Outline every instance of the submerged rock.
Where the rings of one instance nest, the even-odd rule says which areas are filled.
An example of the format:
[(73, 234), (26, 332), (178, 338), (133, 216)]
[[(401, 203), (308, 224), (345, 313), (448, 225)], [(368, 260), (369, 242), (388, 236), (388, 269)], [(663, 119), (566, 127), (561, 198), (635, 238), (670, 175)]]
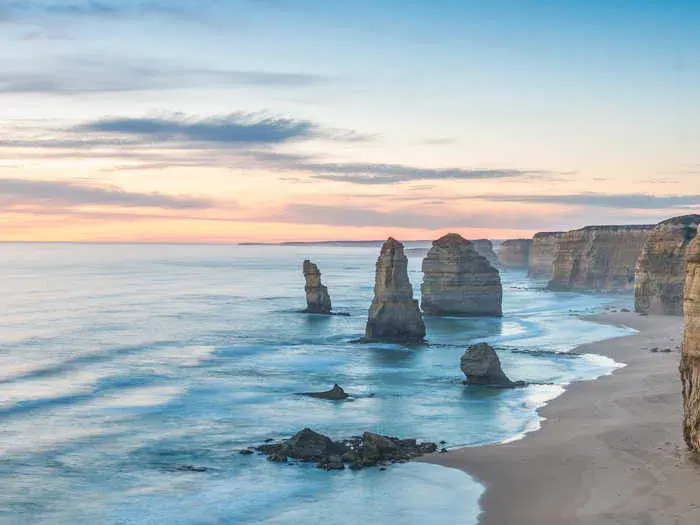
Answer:
[(365, 336), (362, 341), (366, 342), (377, 341), (415, 343), (423, 341), (425, 336), (425, 327), (422, 315), (417, 301), (413, 299), (413, 290), (408, 277), (407, 266), (407, 258), (404, 254), (403, 244), (390, 237), (383, 245), (377, 262), (373, 300), (369, 310)]
[(635, 276), (635, 312), (659, 315), (682, 316), (686, 253), (690, 243), (696, 236), (700, 222), (700, 215), (696, 214), (669, 219), (658, 224), (651, 233), (638, 260)]
[(316, 264), (308, 260), (304, 260), (303, 265), (303, 272), (305, 279), (305, 289), (307, 305), (305, 313), (330, 314), (332, 306), (330, 297), (326, 286), (321, 283), (321, 273)]
[(309, 462), (315, 462), (317, 467), (326, 470), (339, 470), (345, 468), (345, 464), (349, 464), (350, 468), (356, 470), (368, 467), (406, 461), (437, 450), (437, 445), (431, 442), (419, 443), (414, 439), (402, 439), (366, 432), (361, 436), (337, 442), (306, 427), (289, 439), (276, 444), (259, 446), (255, 449), (268, 456), (268, 460), (275, 462), (286, 462), (288, 458)]
[(466, 378), (465, 384), (486, 386), (502, 388), (511, 388), (525, 385), (523, 381), (514, 382), (509, 379), (502, 370), (499, 358), (496, 352), (491, 346), (486, 343), (480, 343), (469, 347), (460, 359), (460, 367)]
[(695, 240), (689, 246), (686, 256), (686, 273), (684, 293), (684, 331), (680, 367), (680, 372), (682, 384), (683, 410), (683, 426), (684, 438), (689, 449), (695, 452), (700, 452), (700, 236), (696, 236)]
[(557, 246), (559, 239), (565, 232), (541, 232), (534, 235), (532, 241), (530, 248), (528, 271), (528, 276), (534, 278), (551, 278), (553, 270), (553, 264), (557, 250)]
[(433, 246), (424, 260), (422, 266), (424, 281), (421, 287), (422, 293), (421, 307), (426, 315), (481, 316), (502, 316), (502, 288), (499, 273), (487, 260), (477, 252), (473, 244), (457, 234), (450, 233), (433, 242)]
[(529, 268), (530, 251), (532, 243), (532, 239), (510, 239), (501, 243), (498, 253), (498, 258), (501, 265), (505, 268)]
[(308, 392), (300, 394), (308, 397), (331, 400), (340, 400), (348, 398), (349, 396), (344, 390), (344, 389), (337, 384), (334, 384), (331, 390), (320, 392)]

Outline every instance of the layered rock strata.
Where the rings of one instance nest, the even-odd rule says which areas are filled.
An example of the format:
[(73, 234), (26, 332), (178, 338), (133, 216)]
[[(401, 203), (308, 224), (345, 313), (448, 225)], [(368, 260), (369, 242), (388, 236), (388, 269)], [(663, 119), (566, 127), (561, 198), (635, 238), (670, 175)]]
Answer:
[(494, 250), (493, 244), (490, 240), (486, 239), (479, 239), (475, 240), (470, 240), (477, 252), (484, 257), (485, 257), (490, 264), (495, 267), (498, 267), (499, 265), (498, 257)]
[(636, 225), (632, 226), (591, 226), (565, 233), (559, 237), (553, 265), (552, 278), (548, 288), (555, 290), (622, 291), (632, 291), (634, 287), (634, 278), (637, 261), (654, 226), (650, 225)]
[(308, 260), (304, 260), (303, 265), (303, 272), (305, 279), (305, 289), (307, 305), (305, 313), (330, 314), (332, 308), (331, 301), (327, 288), (321, 281), (321, 273), (316, 264)]
[(696, 236), (700, 222), (700, 214), (677, 217), (661, 222), (651, 233), (639, 258), (635, 275), (635, 312), (660, 315), (682, 315), (686, 252), (690, 243)]
[(479, 343), (468, 348), (461, 358), (460, 363), (460, 367), (466, 378), (465, 384), (476, 385), (500, 388), (510, 388), (524, 385), (524, 382), (513, 382), (506, 376), (501, 367), (500, 361), (496, 352), (491, 346), (486, 343)]
[(700, 236), (697, 236), (688, 248), (686, 256), (686, 273), (684, 291), (684, 330), (680, 368), (680, 372), (682, 384), (683, 411), (683, 428), (684, 438), (689, 449), (695, 452), (700, 452)]
[(541, 232), (534, 235), (532, 241), (529, 255), (528, 276), (534, 278), (551, 278), (554, 259), (556, 254), (558, 241), (564, 232)]
[(465, 316), (502, 316), (502, 288), (499, 272), (487, 260), (477, 252), (474, 245), (457, 234), (448, 234), (435, 241), (422, 264), (424, 281), (421, 287), (422, 293), (421, 306), (425, 315), (438, 316), (442, 315)]
[(505, 268), (528, 268), (529, 264), (530, 252), (532, 243), (532, 239), (511, 239), (503, 242), (500, 246), (498, 253), (498, 258), (501, 265)]
[(382, 246), (376, 266), (374, 297), (369, 310), (364, 342), (379, 341), (414, 343), (423, 341), (425, 334), (425, 327), (422, 314), (419, 308), (418, 303), (413, 297), (413, 290), (408, 277), (407, 266), (407, 258), (404, 254), (403, 244), (390, 237)]

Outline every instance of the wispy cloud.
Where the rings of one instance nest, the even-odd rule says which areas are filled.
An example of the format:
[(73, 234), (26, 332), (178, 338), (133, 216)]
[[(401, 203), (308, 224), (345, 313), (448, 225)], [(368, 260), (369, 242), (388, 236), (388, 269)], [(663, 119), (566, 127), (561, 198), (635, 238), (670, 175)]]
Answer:
[(487, 194), (467, 196), (461, 197), (467, 199), (475, 199), (506, 202), (555, 204), (628, 209), (650, 210), (676, 208), (700, 207), (700, 195), (696, 194), (692, 195), (657, 196), (648, 194), (615, 194), (582, 193), (578, 194), (558, 195), (509, 195)]
[(118, 1), (94, 0), (4, 0), (0, 6), (0, 20), (10, 21), (21, 20), (38, 16), (93, 17), (133, 16), (147, 14), (181, 14), (188, 11), (186, 7), (169, 2), (162, 2), (150, 0), (122, 0)]
[(215, 204), (209, 199), (190, 196), (174, 196), (155, 192), (151, 193), (130, 192), (114, 186), (96, 185), (78, 181), (35, 180), (14, 178), (0, 178), (0, 202), (4, 206), (31, 206), (35, 205), (66, 206), (80, 206), (93, 205), (123, 207), (158, 208), (176, 210), (208, 209)]

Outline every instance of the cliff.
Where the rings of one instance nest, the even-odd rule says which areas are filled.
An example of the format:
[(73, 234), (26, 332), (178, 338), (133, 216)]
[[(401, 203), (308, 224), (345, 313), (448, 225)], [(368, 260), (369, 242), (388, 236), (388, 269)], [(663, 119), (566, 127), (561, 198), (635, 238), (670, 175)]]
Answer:
[(541, 232), (534, 235), (532, 241), (529, 255), (528, 276), (535, 278), (551, 278), (552, 274), (552, 267), (556, 253), (558, 240), (562, 236), (564, 232)]
[(369, 312), (364, 341), (406, 342), (411, 343), (423, 341), (425, 334), (425, 327), (420, 309), (417, 301), (413, 299), (413, 292), (407, 271), (407, 258), (404, 253), (403, 244), (390, 237), (382, 246), (376, 265), (374, 296)]
[(549, 284), (549, 288), (555, 290), (627, 291), (634, 290), (634, 276), (637, 261), (654, 226), (650, 225), (636, 225), (632, 226), (589, 226), (582, 229), (567, 232), (560, 236), (554, 261), (552, 279)]
[(500, 316), (502, 312), (502, 288), (499, 273), (486, 259), (477, 252), (473, 244), (457, 234), (448, 234), (435, 241), (422, 264), (424, 281), (421, 287), (422, 293), (421, 307), (426, 315), (483, 316)]
[(498, 256), (496, 254), (493, 247), (493, 243), (487, 239), (479, 239), (475, 240), (470, 240), (477, 252), (486, 259), (492, 266), (497, 267), (499, 266)]
[(686, 256), (686, 273), (684, 291), (684, 331), (680, 369), (682, 385), (683, 409), (683, 425), (684, 437), (688, 447), (695, 452), (700, 452), (700, 236), (697, 236), (688, 248)]
[(305, 291), (307, 304), (306, 313), (330, 314), (332, 308), (331, 301), (327, 288), (321, 281), (321, 273), (316, 264), (308, 260), (304, 260), (303, 265), (303, 272), (305, 279)]
[(697, 234), (700, 216), (696, 214), (673, 218), (660, 223), (651, 233), (639, 258), (635, 275), (635, 312), (659, 315), (682, 315), (682, 302), (685, 273), (685, 259), (688, 246)]
[(498, 258), (501, 265), (505, 268), (529, 268), (530, 251), (532, 243), (532, 239), (511, 239), (503, 242), (500, 247), (498, 254)]

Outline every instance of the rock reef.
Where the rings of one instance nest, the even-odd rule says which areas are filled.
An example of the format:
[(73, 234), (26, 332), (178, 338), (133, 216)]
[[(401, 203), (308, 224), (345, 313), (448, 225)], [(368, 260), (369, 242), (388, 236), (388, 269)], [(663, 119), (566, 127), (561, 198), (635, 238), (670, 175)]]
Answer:
[(315, 462), (317, 467), (327, 470), (341, 470), (345, 468), (346, 463), (355, 470), (373, 466), (377, 466), (406, 461), (437, 450), (437, 444), (428, 442), (419, 444), (416, 439), (402, 439), (366, 432), (361, 436), (337, 442), (306, 427), (290, 439), (274, 444), (259, 445), (255, 450), (267, 455), (269, 461), (283, 463), (287, 462), (289, 458), (305, 462)]
[(442, 315), (463, 316), (502, 316), (502, 286), (498, 270), (491, 265), (486, 258), (479, 254), (472, 243), (457, 234), (450, 233), (435, 241), (422, 264), (424, 281), (421, 287), (422, 297), (421, 307), (425, 315), (438, 316)]
[(529, 255), (528, 276), (534, 278), (551, 278), (554, 260), (556, 255), (558, 240), (565, 232), (541, 232), (534, 235), (532, 241)]
[(564, 233), (558, 240), (556, 253), (553, 265), (553, 273), (548, 287), (553, 290), (623, 291), (632, 291), (634, 287), (634, 278), (637, 261), (654, 225), (635, 225), (633, 226), (590, 226)]
[(532, 239), (511, 239), (503, 242), (500, 246), (498, 257), (500, 264), (505, 268), (529, 268), (530, 252), (532, 243)]
[(679, 370), (681, 375), (683, 404), (683, 431), (685, 441), (689, 449), (695, 452), (700, 452), (700, 236), (697, 236), (688, 248), (686, 256), (686, 272), (684, 292), (684, 330), (681, 359)]
[(422, 314), (417, 301), (413, 297), (413, 290), (408, 277), (407, 266), (407, 258), (404, 254), (403, 244), (390, 237), (382, 246), (376, 265), (374, 296), (368, 315), (365, 336), (361, 341), (366, 342), (391, 342), (414, 343), (423, 342), (426, 332)]
[(499, 267), (499, 262), (498, 257), (494, 250), (493, 244), (490, 240), (486, 239), (479, 239), (475, 240), (470, 240), (477, 252), (484, 257), (485, 257), (490, 264), (495, 267)]
[(510, 380), (502, 370), (499, 357), (496, 352), (491, 346), (486, 343), (479, 343), (469, 347), (460, 359), (460, 367), (466, 378), (465, 383), (471, 385), (487, 386), (498, 388), (511, 388), (520, 386), (524, 386), (525, 382), (515, 382)]
[(700, 223), (700, 215), (695, 214), (673, 218), (662, 222), (655, 227), (648, 239), (639, 258), (635, 275), (635, 311), (640, 313), (681, 316), (683, 307), (683, 290), (685, 275), (685, 260), (688, 247), (697, 234)]
[(319, 392), (306, 392), (299, 394), (301, 395), (314, 398), (330, 400), (342, 400), (348, 398), (349, 396), (344, 390), (344, 389), (337, 384), (334, 384), (330, 390)]
[(331, 300), (326, 286), (321, 283), (321, 273), (317, 265), (309, 260), (303, 260), (303, 272), (305, 279), (305, 288), (307, 307), (304, 312), (308, 313), (325, 314), (330, 314), (332, 309)]

